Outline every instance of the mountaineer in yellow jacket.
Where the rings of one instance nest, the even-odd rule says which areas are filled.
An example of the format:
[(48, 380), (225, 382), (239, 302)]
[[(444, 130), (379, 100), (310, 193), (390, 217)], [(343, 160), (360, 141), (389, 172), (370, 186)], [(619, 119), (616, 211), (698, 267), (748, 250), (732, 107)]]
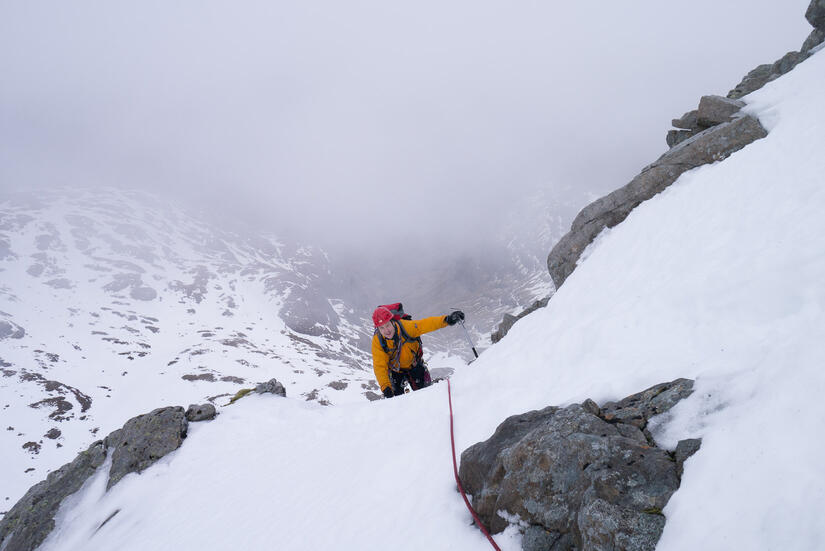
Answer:
[(373, 364), (375, 375), (385, 397), (390, 398), (404, 393), (404, 382), (408, 381), (413, 391), (429, 386), (433, 383), (423, 357), (420, 335), (437, 330), (464, 320), (465, 316), (462, 311), (455, 311), (448, 315), (424, 318), (419, 320), (406, 319), (400, 303), (388, 306), (396, 308), (395, 313), (386, 306), (380, 306), (373, 312), (373, 321), (376, 328), (372, 343)]

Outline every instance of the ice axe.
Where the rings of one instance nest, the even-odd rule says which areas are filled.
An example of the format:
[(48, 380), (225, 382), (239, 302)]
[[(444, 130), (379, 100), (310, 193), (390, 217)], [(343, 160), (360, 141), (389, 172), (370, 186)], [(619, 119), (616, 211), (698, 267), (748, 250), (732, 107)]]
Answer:
[(471, 338), (463, 320), (461, 320), (460, 323), (462, 327), (463, 328), (469, 344), (476, 359), (477, 357), (478, 359), (478, 354), (475, 348)]

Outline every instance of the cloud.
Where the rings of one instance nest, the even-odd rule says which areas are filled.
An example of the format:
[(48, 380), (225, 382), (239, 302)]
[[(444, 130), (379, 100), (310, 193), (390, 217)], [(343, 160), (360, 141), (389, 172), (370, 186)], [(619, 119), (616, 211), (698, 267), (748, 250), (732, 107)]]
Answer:
[(12, 187), (59, 184), (137, 187), (208, 203), (218, 211), (335, 246), (393, 248), (399, 239), (456, 247), (482, 243), (497, 231), (495, 221), (513, 199), (541, 186), (571, 185), (582, 192), (603, 193), (622, 185), (663, 151), (669, 120), (696, 106), (700, 94), (728, 92), (748, 70), (799, 47), (810, 29), (803, 16), (807, 1), (666, 2), (650, 0), (596, 3), (459, 1), (404, 4), (376, 0), (285, 2), (175, 2), (6, 3), (0, 22), (0, 185)]

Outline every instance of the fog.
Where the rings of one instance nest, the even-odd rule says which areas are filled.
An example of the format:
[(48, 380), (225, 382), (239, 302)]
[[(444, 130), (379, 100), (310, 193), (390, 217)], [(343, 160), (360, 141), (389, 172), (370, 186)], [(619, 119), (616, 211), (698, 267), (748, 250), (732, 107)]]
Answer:
[(4, 189), (59, 185), (136, 187), (205, 205), (222, 217), (243, 220), (334, 248), (396, 249), (404, 241), (443, 251), (479, 246), (496, 234), (501, 214), (537, 189), (563, 186), (584, 201), (621, 186), (666, 149), (664, 138), (672, 119), (695, 107), (701, 94), (726, 94), (749, 70), (798, 48), (811, 30), (803, 15), (809, 0), (535, 2), (468, 1), (399, 3), (375, 0), (335, 1), (22, 2), (0, 1), (0, 185)]

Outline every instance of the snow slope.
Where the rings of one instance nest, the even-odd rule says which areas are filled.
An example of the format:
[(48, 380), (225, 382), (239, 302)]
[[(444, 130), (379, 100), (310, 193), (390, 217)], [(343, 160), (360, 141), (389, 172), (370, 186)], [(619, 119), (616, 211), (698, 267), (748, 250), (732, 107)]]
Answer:
[[(686, 462), (682, 485), (665, 510), (667, 524), (658, 550), (821, 549), (825, 546), (825, 523), (819, 506), (825, 500), (821, 400), (825, 387), (825, 163), (825, 54), (821, 52), (747, 99), (750, 111), (761, 118), (771, 134), (722, 162), (687, 173), (667, 191), (640, 206), (621, 225), (604, 233), (547, 307), (520, 321), (505, 339), (455, 375), (453, 385), (459, 451), (488, 436), (507, 415), (554, 404), (619, 398), (657, 383), (683, 377), (696, 378), (696, 392), (658, 423), (657, 438), (668, 446), (685, 437), (703, 437), (702, 449)], [(476, 550), (487, 546), (455, 491), (450, 462), (446, 385), (437, 385), (420, 393), (389, 401), (323, 408), (312, 403), (254, 396), (225, 409), (214, 422), (194, 426), (184, 446), (141, 475), (130, 475), (105, 495), (100, 480), (90, 482), (63, 511), (56, 530), (42, 549), (323, 549)], [(519, 535), (514, 527), (497, 537), (502, 549), (519, 550)], [(115, 511), (120, 512), (99, 529), (100, 524)]]

